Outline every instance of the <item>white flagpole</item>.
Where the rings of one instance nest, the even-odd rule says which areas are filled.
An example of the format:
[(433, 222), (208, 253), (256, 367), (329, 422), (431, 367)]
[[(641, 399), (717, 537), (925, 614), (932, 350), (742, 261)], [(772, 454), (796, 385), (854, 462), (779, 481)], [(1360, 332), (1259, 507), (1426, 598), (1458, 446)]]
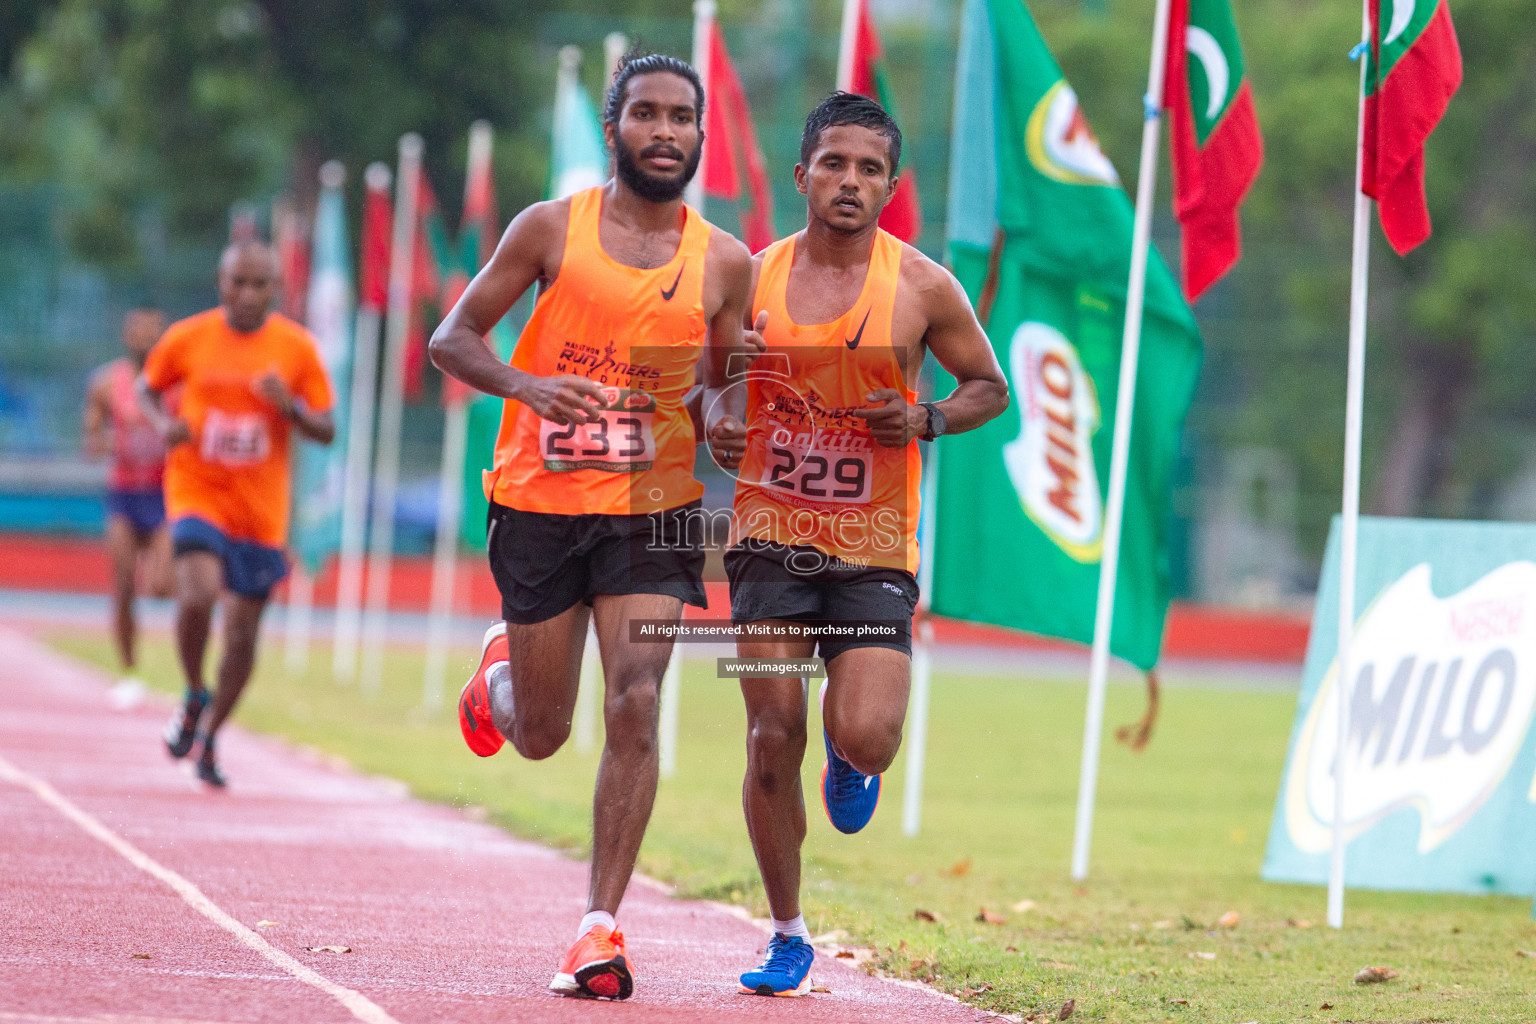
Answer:
[(604, 45), (605, 65), (607, 77), (604, 83), (604, 95), (616, 72), (620, 61), (631, 45), (629, 38), (621, 32), (611, 32), (604, 38)]
[(596, 730), (598, 695), (602, 682), (600, 652), (594, 627), (590, 621), (586, 638), (580, 673), (578, 695), (573, 717), (573, 740), (576, 753), (584, 755), (592, 753), (596, 745)]
[[(1356, 564), (1360, 481), (1371, 202), (1362, 189), (1366, 70), (1370, 59), (1362, 54), (1357, 134), (1357, 165), (1354, 215), (1346, 406), (1346, 418), (1339, 587), (1336, 691), (1338, 712), (1337, 745), (1334, 767), (1334, 803), (1327, 908), (1327, 925), (1338, 930), (1343, 927), (1345, 851), (1346, 752), (1353, 681), (1350, 657), (1355, 614)], [(1368, 46), (1372, 35), (1368, 2), (1363, 8), (1362, 45)]]
[(377, 692), (382, 683), (384, 651), (387, 635), (388, 604), (394, 540), (394, 511), (398, 482), (405, 357), (411, 309), (419, 177), (423, 144), (420, 135), (408, 132), (399, 141), (399, 168), (392, 240), (385, 357), (378, 426), (374, 502), (367, 586), (367, 603), (364, 623), (362, 688), (367, 692)]
[[(335, 623), (333, 637), (333, 677), (338, 681), (351, 681), (357, 673), (363, 579), (364, 550), (368, 518), (369, 470), (373, 454), (373, 426), (381, 321), (380, 309), (360, 302), (355, 321), (347, 452), (344, 480)], [(392, 175), (387, 165), (375, 161), (364, 171), (368, 191), (388, 190)]]
[(936, 530), (936, 500), (940, 453), (940, 446), (936, 441), (929, 448), (921, 490), (920, 549), (918, 623), (912, 659), (912, 685), (908, 714), (902, 829), (905, 836), (914, 837), (920, 832), (931, 680), (933, 627), (927, 615), (931, 601)]
[[(469, 398), (465, 396), (450, 402), (445, 412), (444, 436), (438, 495), (438, 510), (423, 687), (423, 707), (434, 710), (440, 707), (446, 678), (447, 656), (453, 616), (460, 527), (463, 511), (463, 486), (467, 453)], [(493, 137), (490, 122), (479, 120), (471, 125), (468, 143), (466, 194), (478, 168), (489, 170)]]
[(1102, 552), (1071, 869), (1072, 879), (1080, 881), (1087, 877), (1102, 733), (1105, 695), (1131, 437), (1159, 144), (1170, 14), (1170, 0), (1157, 0), (1147, 92), (1128, 288), (1109, 485), (1106, 505)]
[(660, 696), (658, 752), (660, 778), (669, 779), (676, 775), (680, 705), (680, 669), (681, 653), (675, 643), (663, 677)]
[(423, 688), (422, 706), (433, 711), (441, 706), (446, 677), (448, 648), (452, 623), (460, 522), (463, 514), (463, 479), (467, 450), (468, 400), (460, 399), (451, 402), (445, 412), (444, 440), (439, 484), (438, 519), (435, 543)]
[[(716, 17), (717, 7), (715, 0), (695, 0), (693, 5), (694, 21), (692, 63), (707, 91), (710, 81), (709, 53), (713, 25)], [(704, 189), (706, 153), (702, 155), (695, 175), (685, 191), (685, 203), (702, 213), (705, 197)]]
[(842, 15), (838, 63), (835, 88), (844, 91), (852, 91), (854, 69), (853, 64), (856, 49), (858, 17), (863, 0), (844, 0)]
[(302, 564), (296, 564), (290, 577), (285, 622), (285, 667), (288, 675), (301, 675), (307, 670), (313, 618), (313, 577)]

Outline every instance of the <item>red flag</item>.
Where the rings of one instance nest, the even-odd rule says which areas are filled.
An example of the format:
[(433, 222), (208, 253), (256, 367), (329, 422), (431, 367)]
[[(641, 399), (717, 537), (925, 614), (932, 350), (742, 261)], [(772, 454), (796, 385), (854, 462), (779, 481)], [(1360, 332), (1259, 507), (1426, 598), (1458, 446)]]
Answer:
[(286, 316), (302, 323), (305, 319), (308, 282), (310, 278), (309, 227), (307, 220), (298, 214), (291, 200), (285, 197), (275, 201), (273, 209), (273, 241), (279, 269), (281, 297), (280, 310)]
[(430, 303), (440, 303), (447, 242), (436, 198), (423, 168), (418, 178), (417, 202), (411, 288), (410, 316), (406, 347), (404, 374), (404, 394), (407, 401), (420, 400), (426, 363), (427, 326), (425, 306)]
[[(459, 301), (472, 277), (490, 259), (497, 241), (498, 218), (492, 178), (490, 127), (477, 125), (471, 132), (463, 211), (457, 243), (458, 260), (450, 264), (444, 277), (440, 304), (444, 315)], [(473, 388), (446, 374), (443, 381), (443, 401), (445, 405), (466, 400), (473, 394)], [(483, 135), (476, 134), (483, 128)]]
[(390, 193), (390, 175), (387, 167), (379, 164), (370, 167), (366, 174), (366, 193), (363, 213), (360, 268), (359, 304), (379, 312), (387, 306), (390, 253), (393, 214)]
[(1380, 0), (1371, 0), (1371, 50), (1366, 78), (1361, 184), (1362, 192), (1378, 201), (1381, 226), (1396, 253), (1404, 256), (1432, 234), (1424, 186), (1424, 146), (1462, 81), (1462, 65), (1459, 46), (1446, 0), (1393, 0), (1391, 20), (1382, 32)]
[(1182, 227), (1182, 273), (1185, 296), (1192, 304), (1236, 263), (1242, 253), (1238, 209), (1264, 163), (1263, 145), (1229, 0), (1173, 0), (1170, 15), (1165, 103), (1170, 112), (1175, 213)]
[(746, 189), (750, 195), (750, 204), (740, 206), (743, 239), (752, 252), (759, 252), (775, 240), (770, 189), (764, 158), (757, 139), (747, 98), (728, 51), (718, 22), (712, 22), (708, 66), (706, 126), (705, 192), (716, 197), (739, 202), (742, 194), (742, 170), (744, 164)]
[[(844, 36), (842, 40), (843, 58), (840, 62), (839, 88), (875, 99), (896, 119), (892, 94), (886, 74), (882, 47), (868, 9), (868, 0), (845, 0)], [(880, 216), (879, 225), (904, 242), (914, 243), (922, 231), (922, 217), (914, 171), (910, 167), (901, 171), (895, 195)]]

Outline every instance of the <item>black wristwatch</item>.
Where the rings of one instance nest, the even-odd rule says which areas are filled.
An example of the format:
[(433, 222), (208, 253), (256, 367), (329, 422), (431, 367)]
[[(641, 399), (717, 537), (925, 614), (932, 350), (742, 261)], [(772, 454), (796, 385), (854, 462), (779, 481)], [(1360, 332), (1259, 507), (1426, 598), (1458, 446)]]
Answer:
[(931, 442), (946, 432), (947, 420), (945, 415), (934, 402), (922, 402), (917, 403), (928, 410), (929, 416), (927, 429), (921, 436), (921, 440)]

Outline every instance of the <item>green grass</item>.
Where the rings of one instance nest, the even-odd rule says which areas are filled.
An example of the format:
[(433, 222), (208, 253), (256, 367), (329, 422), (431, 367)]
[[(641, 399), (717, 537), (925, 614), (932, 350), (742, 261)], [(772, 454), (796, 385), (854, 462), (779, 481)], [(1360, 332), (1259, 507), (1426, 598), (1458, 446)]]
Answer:
[[(825, 821), (815, 796), (821, 760), (815, 720), (804, 774), (810, 807), (803, 903), (814, 933), (843, 928), (887, 973), (924, 981), (989, 1009), (1028, 1016), (1076, 999), (1076, 1019), (1116, 1021), (1508, 1021), (1536, 1019), (1536, 960), (1515, 953), (1536, 948), (1536, 927), (1525, 899), (1350, 892), (1344, 931), (1322, 928), (1324, 896), (1319, 888), (1262, 883), (1257, 876), (1295, 705), (1291, 695), (1218, 689), (1167, 690), (1156, 736), (1142, 755), (1111, 744), (1104, 753), (1091, 880), (1080, 887), (1067, 878), (1085, 691), (1068, 680), (939, 675), (934, 682), (924, 828), (915, 840), (900, 835), (902, 759), (889, 775), (882, 808), (863, 834), (842, 837)], [(392, 651), (384, 690), (371, 700), (329, 680), (328, 649), (317, 646), (308, 679), (288, 679), (277, 651), (269, 653), (237, 714), (242, 725), (340, 755), (361, 770), (401, 779), (423, 798), (485, 808), (491, 820), (518, 834), (579, 853), (588, 841), (590, 794), (597, 758), (566, 749), (544, 763), (524, 762), (509, 751), (482, 762), (464, 749), (449, 709), (430, 716), (419, 709), (422, 655), (409, 647)], [(642, 853), (642, 871), (677, 885), (680, 893), (739, 903), (760, 916), (767, 912), (738, 806), (745, 719), (736, 685), (713, 679), (713, 664), (685, 664), (678, 777), (664, 782)], [(143, 654), (143, 674), (158, 688), (180, 690), (179, 677), (164, 637), (151, 637)], [(115, 663), (105, 638), (53, 636), (55, 647), (106, 668)], [(1108, 722), (1131, 722), (1142, 710), (1139, 689), (1115, 686), (1109, 692)], [(1388, 964), (1402, 976), (1384, 985), (1356, 986), (1350, 979), (1365, 964)], [(976, 921), (982, 906), (1008, 918), (1001, 926)], [(1229, 910), (1242, 916), (1235, 929), (1214, 925)], [(934, 923), (913, 919), (918, 908), (938, 916)], [(467, 671), (473, 651), (454, 658)], [(1033, 910), (1010, 909), (1027, 898)]]

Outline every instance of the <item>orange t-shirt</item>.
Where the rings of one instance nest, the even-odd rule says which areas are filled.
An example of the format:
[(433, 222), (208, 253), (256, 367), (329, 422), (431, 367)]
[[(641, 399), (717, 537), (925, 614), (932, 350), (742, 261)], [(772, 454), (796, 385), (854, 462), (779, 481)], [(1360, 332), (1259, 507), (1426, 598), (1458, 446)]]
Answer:
[(144, 371), (147, 384), (158, 392), (181, 384), (180, 414), (190, 428), (192, 441), (173, 447), (166, 461), (165, 484), (167, 515), (172, 519), (196, 515), (222, 530), (231, 539), (281, 548), (287, 541), (290, 510), (290, 424), (255, 388), (256, 381), (270, 371), (277, 373), (297, 399), (313, 412), (329, 411), (333, 403), (332, 390), (313, 338), (300, 324), (273, 312), (256, 332), (241, 335), (229, 326), (221, 307), (174, 323), (150, 352)]
[(917, 525), (920, 505), (921, 459), (916, 440), (900, 449), (878, 446), (864, 421), (851, 413), (873, 406), (865, 396), (878, 389), (893, 388), (915, 403), (893, 348), (892, 325), (903, 247), (895, 237), (878, 229), (862, 291), (847, 313), (827, 324), (797, 325), (787, 313), (786, 296), (798, 235), (777, 242), (764, 251), (751, 316), (767, 310), (766, 349), (747, 374), (747, 446), (735, 493), (731, 544), (749, 537), (789, 545), (807, 545), (854, 564), (902, 569), (915, 574), (918, 568)]
[(514, 367), (539, 376), (580, 375), (602, 384), (606, 402), (599, 422), (561, 427), (516, 401), (505, 401), (492, 469), (484, 477), (487, 498), (520, 511), (562, 514), (644, 514), (681, 506), (700, 498), (704, 489), (692, 474), (697, 440), (682, 399), (692, 385), (707, 333), (703, 302), (704, 271), (711, 227), (697, 212), (686, 206), (681, 241), (672, 259), (660, 268), (642, 269), (621, 264), (602, 250), (599, 228), (603, 190), (599, 186), (572, 195), (563, 258), (554, 284), (541, 294), (510, 361)]

